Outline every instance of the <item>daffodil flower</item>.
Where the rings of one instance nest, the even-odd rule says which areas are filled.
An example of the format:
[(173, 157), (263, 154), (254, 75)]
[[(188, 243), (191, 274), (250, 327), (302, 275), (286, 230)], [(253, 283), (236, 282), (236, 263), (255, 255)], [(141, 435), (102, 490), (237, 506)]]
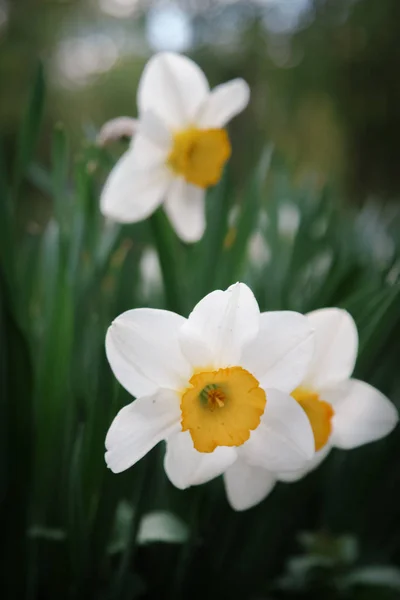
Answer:
[(162, 440), (166, 440), (165, 470), (172, 483), (180, 489), (205, 482), (232, 468), (236, 461), (276, 471), (290, 471), (304, 466), (314, 453), (314, 440), (309, 420), (301, 407), (289, 394), (302, 380), (313, 352), (313, 334), (306, 318), (298, 313), (287, 311), (260, 314), (258, 304), (251, 291), (246, 285), (238, 283), (223, 291), (213, 291), (197, 304), (188, 319), (168, 311), (142, 308), (131, 310), (120, 315), (111, 325), (106, 335), (106, 351), (109, 362), (116, 378), (137, 399), (120, 411), (111, 425), (106, 438), (106, 461), (111, 471), (120, 472), (132, 466)]
[(288, 482), (298, 480), (317, 467), (333, 447), (344, 449), (351, 449), (379, 439), (390, 433), (397, 424), (398, 416), (396, 408), (382, 393), (367, 383), (351, 378), (357, 357), (358, 345), (358, 333), (353, 319), (347, 311), (335, 308), (327, 308), (308, 313), (307, 319), (315, 334), (315, 350), (307, 372), (300, 385), (292, 389), (291, 394), (308, 416), (313, 432), (316, 454), (303, 469), (281, 472), (273, 472), (248, 466), (237, 462), (225, 475), (225, 486), (230, 503), (236, 510), (243, 510), (255, 505), (267, 496), (278, 480)]
[(101, 198), (101, 209), (104, 215), (118, 222), (135, 222), (143, 220), (153, 213), (163, 201), (165, 210), (179, 237), (186, 242), (195, 242), (202, 237), (205, 227), (205, 190), (220, 180), (223, 168), (231, 153), (230, 143), (225, 127), (230, 120), (247, 106), (249, 98), (249, 87), (243, 79), (236, 79), (218, 86), (211, 91), (204, 73), (193, 61), (182, 55), (171, 53), (160, 53), (151, 58), (145, 68), (140, 81), (137, 94), (138, 118), (130, 147), (113, 168), (103, 190)]

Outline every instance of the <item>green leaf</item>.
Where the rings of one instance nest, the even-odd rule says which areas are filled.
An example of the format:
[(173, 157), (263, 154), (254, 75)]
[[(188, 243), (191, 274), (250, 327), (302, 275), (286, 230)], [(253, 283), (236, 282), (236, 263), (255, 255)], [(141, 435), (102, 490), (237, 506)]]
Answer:
[(4, 152), (2, 140), (0, 137), (0, 263), (2, 267), (4, 280), (3, 285), (7, 286), (9, 292), (14, 288), (15, 284), (14, 243), (13, 234), (14, 226), (13, 213), (11, 209), (11, 196), (9, 192), (6, 169)]
[(393, 566), (377, 565), (379, 566), (369, 566), (360, 568), (355, 570), (350, 574), (340, 579), (341, 584), (346, 587), (362, 586), (369, 587), (380, 587), (389, 588), (400, 592), (400, 569)]
[(145, 514), (141, 521), (138, 536), (138, 543), (144, 545), (156, 542), (171, 543), (184, 543), (188, 538), (188, 530), (184, 523), (176, 516), (166, 511), (156, 511)]
[(272, 146), (268, 146), (265, 150), (251, 177), (248, 185), (243, 195), (238, 222), (232, 246), (226, 252), (226, 257), (225, 264), (222, 270), (221, 278), (224, 282), (222, 288), (230, 285), (241, 278), (244, 269), (249, 239), (256, 226), (258, 219), (262, 196), (264, 191), (264, 186), (269, 169), (272, 155)]
[(42, 120), (44, 106), (45, 92), (45, 83), (43, 65), (39, 64), (37, 69), (33, 87), (29, 98), (27, 110), (20, 129), (17, 146), (17, 152), (14, 165), (14, 170), (13, 185), (14, 197), (16, 197), (22, 180), (32, 159), (38, 138)]
[(27, 340), (15, 316), (13, 302), (9, 294), (0, 265), (0, 404), (2, 417), (0, 424), (0, 481), (2, 492), (0, 549), (2, 558), (0, 565), (0, 590), (4, 588), (2, 597), (7, 597), (12, 589), (13, 597), (24, 598), (27, 591), (28, 565), (28, 552), (26, 534), (29, 517), (32, 477), (33, 428), (32, 397), (33, 377), (31, 359)]
[(68, 194), (67, 196), (68, 185), (69, 151), (67, 137), (63, 127), (60, 123), (54, 129), (52, 141), (52, 174), (53, 190), (54, 214), (60, 228), (63, 243), (65, 243), (66, 234), (69, 224), (69, 213), (70, 207), (68, 203)]
[(228, 228), (228, 216), (229, 210), (232, 205), (233, 195), (233, 191), (229, 179), (229, 170), (227, 167), (219, 184), (208, 193), (206, 202), (207, 204), (207, 227), (203, 238), (199, 243), (198, 253), (200, 258), (198, 262), (198, 267), (193, 275), (193, 284), (198, 290), (198, 294), (194, 301), (195, 302), (216, 288), (216, 278), (221, 261), (224, 242)]

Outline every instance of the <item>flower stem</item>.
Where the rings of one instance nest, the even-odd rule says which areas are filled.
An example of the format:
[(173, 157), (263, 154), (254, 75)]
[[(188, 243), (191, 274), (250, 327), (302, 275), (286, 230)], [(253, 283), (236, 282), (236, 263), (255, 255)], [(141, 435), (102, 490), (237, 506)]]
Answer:
[(178, 261), (178, 256), (176, 242), (170, 226), (164, 213), (159, 209), (149, 219), (153, 233), (155, 243), (161, 268), (163, 279), (166, 303), (168, 309), (181, 314), (185, 312), (183, 299), (185, 294), (181, 293), (179, 280), (176, 269)]

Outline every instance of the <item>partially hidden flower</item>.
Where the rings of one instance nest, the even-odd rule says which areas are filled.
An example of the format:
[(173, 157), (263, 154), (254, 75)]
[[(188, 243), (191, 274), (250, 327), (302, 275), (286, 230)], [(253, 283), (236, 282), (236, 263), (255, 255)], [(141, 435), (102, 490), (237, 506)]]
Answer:
[(195, 242), (202, 237), (205, 227), (205, 189), (219, 182), (225, 164), (232, 152), (225, 125), (248, 105), (249, 97), (249, 87), (243, 79), (236, 79), (216, 87), (211, 91), (207, 80), (201, 69), (190, 58), (174, 53), (159, 53), (150, 59), (145, 68), (139, 84), (137, 96), (138, 118), (130, 147), (113, 168), (104, 187), (101, 198), (101, 209), (104, 215), (118, 222), (135, 222), (143, 220), (153, 213), (161, 203), (178, 235), (184, 242)]
[(164, 463), (167, 475), (174, 485), (182, 489), (205, 482), (235, 467), (236, 462), (275, 471), (291, 471), (304, 466), (314, 453), (314, 442), (311, 426), (303, 409), (289, 394), (303, 379), (313, 352), (313, 334), (306, 317), (291, 311), (261, 313), (251, 290), (244, 284), (237, 283), (224, 291), (214, 291), (200, 301), (187, 319), (172, 312), (147, 308), (130, 310), (117, 317), (108, 330), (106, 338), (106, 351), (109, 362), (116, 378), (137, 399), (122, 409), (113, 421), (106, 438), (106, 461), (111, 471), (120, 472), (132, 466), (162, 440), (168, 442)]
[(300, 385), (294, 388), (290, 393), (306, 413), (312, 427), (316, 452), (312, 460), (299, 470), (276, 472), (252, 468), (238, 463), (228, 471), (225, 477), (225, 485), (230, 503), (238, 510), (243, 510), (255, 505), (267, 496), (278, 480), (287, 482), (299, 480), (322, 462), (332, 447), (343, 449), (351, 449), (379, 439), (390, 433), (397, 424), (398, 414), (394, 405), (380, 392), (366, 382), (351, 378), (357, 357), (358, 347), (358, 333), (353, 319), (347, 311), (336, 308), (327, 308), (308, 313), (307, 318), (315, 333), (315, 345), (314, 354), (307, 371)]

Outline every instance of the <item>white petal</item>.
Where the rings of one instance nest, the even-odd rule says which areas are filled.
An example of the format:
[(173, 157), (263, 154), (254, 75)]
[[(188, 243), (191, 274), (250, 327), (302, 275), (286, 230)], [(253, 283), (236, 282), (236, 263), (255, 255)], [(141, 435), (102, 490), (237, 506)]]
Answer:
[(157, 387), (162, 387), (178, 390), (184, 388), (191, 373), (189, 365), (181, 351), (178, 339), (179, 330), (186, 321), (183, 317), (168, 311), (144, 308), (127, 311), (115, 319), (108, 330), (106, 338), (106, 351), (108, 360), (115, 375), (121, 384), (133, 395), (138, 395), (143, 392), (143, 386), (146, 382), (152, 392)]
[(315, 349), (313, 359), (305, 379), (304, 384), (318, 389), (349, 378), (353, 371), (357, 355), (358, 345), (358, 335), (356, 326), (352, 317), (347, 311), (336, 308), (325, 308), (310, 313), (306, 316), (315, 331)]
[(123, 137), (128, 137), (132, 138), (137, 131), (138, 127), (138, 120), (130, 117), (119, 117), (112, 119), (103, 124), (97, 136), (96, 143), (100, 146), (105, 146)]
[(289, 395), (276, 390), (266, 389), (267, 401), (265, 411), (260, 424), (257, 429), (251, 432), (250, 438), (239, 450), (244, 459), (255, 465), (263, 467), (274, 472), (298, 470), (305, 467), (307, 463), (314, 455), (314, 438), (308, 418), (298, 403)]
[(196, 63), (184, 56), (167, 52), (157, 54), (151, 58), (145, 67), (139, 85), (137, 99), (139, 113), (150, 110), (154, 112), (172, 129), (184, 128), (191, 123), (200, 106), (209, 93), (209, 87), (206, 77)]
[(322, 397), (332, 404), (335, 412), (332, 422), (333, 429), (332, 442), (334, 446), (344, 449), (350, 449), (379, 439), (389, 434), (394, 428), (398, 421), (398, 413), (394, 405), (380, 392), (369, 384), (355, 379), (352, 379), (330, 390), (323, 390)]
[(209, 355), (208, 364), (193, 364), (194, 368), (204, 366), (218, 368), (238, 365), (243, 345), (257, 336), (259, 325), (259, 310), (257, 302), (251, 290), (245, 284), (236, 283), (225, 291), (218, 290), (209, 294), (196, 305), (182, 329), (182, 335), (193, 338), (193, 345), (197, 339), (201, 339), (208, 349)]
[(124, 388), (132, 395), (137, 397), (146, 395), (150, 395), (156, 392), (159, 388), (158, 384), (142, 374), (135, 366), (129, 355), (121, 350), (119, 340), (113, 335), (111, 335), (111, 326), (106, 335), (105, 345), (107, 358), (115, 377)]
[[(152, 111), (145, 111), (143, 114), (138, 125), (139, 130), (142, 138), (154, 145), (162, 154), (162, 160), (165, 160), (172, 148), (173, 140), (171, 133), (163, 121)], [(132, 147), (135, 143), (135, 138), (133, 138)], [(157, 150), (155, 153), (157, 157)], [(154, 147), (153, 150), (152, 148), (154, 156)], [(143, 152), (143, 147), (141, 149)]]
[(191, 365), (192, 365), (193, 370), (201, 366), (206, 366), (211, 364), (212, 357), (212, 353), (208, 345), (204, 341), (200, 334), (189, 327), (185, 324), (181, 329), (179, 336), (181, 348), (184, 355)]
[(164, 165), (143, 169), (137, 168), (131, 149), (123, 155), (112, 170), (106, 182), (101, 195), (101, 211), (103, 215), (115, 221), (124, 223), (142, 221), (154, 212), (164, 199), (171, 181), (171, 175), (169, 169)]
[(314, 456), (308, 462), (306, 468), (293, 471), (289, 471), (280, 473), (277, 480), (284, 482), (294, 482), (299, 480), (305, 476), (310, 472), (316, 469), (326, 457), (329, 453), (332, 447), (330, 441), (322, 448), (317, 452), (315, 452)]
[(172, 184), (169, 189), (164, 206), (164, 208), (177, 234), (181, 240), (188, 243), (192, 243), (198, 241), (202, 238), (205, 228), (205, 190), (199, 187), (189, 184), (181, 177), (174, 179)]
[(232, 508), (237, 511), (241, 511), (246, 510), (260, 503), (272, 490), (276, 482), (276, 476), (272, 473), (260, 467), (250, 465), (242, 460), (238, 459), (224, 474), (224, 482), (228, 500)]
[(298, 313), (289, 311), (263, 312), (260, 319), (260, 329), (257, 338), (247, 345), (243, 352), (241, 362), (242, 366), (250, 371), (259, 381), (264, 388), (271, 387), (287, 392), (292, 392), (303, 379), (313, 354), (314, 343), (312, 330), (306, 318)]
[(106, 438), (106, 452), (105, 457), (108, 467), (115, 473), (125, 470), (134, 464), (146, 454), (159, 442), (180, 429), (180, 408), (178, 396), (169, 390), (159, 390), (153, 395), (139, 398), (124, 408), (119, 412), (111, 425)]
[(160, 123), (156, 116), (152, 112), (147, 112), (139, 122), (138, 127), (139, 131), (132, 139), (131, 145), (128, 151), (132, 158), (132, 164), (135, 170), (146, 170), (163, 165), (166, 163), (171, 147), (172, 140), (162, 123)]
[(196, 119), (196, 123), (199, 127), (206, 128), (222, 128), (235, 116), (245, 109), (249, 101), (250, 91), (248, 84), (242, 79), (239, 78), (220, 85), (213, 89), (200, 108)]
[(180, 432), (171, 436), (167, 441), (167, 449), (164, 462), (164, 467), (168, 477), (173, 484), (180, 489), (184, 489), (193, 485), (198, 485), (206, 482), (222, 474), (237, 458), (237, 453), (235, 449), (230, 447), (217, 447), (212, 453), (203, 453), (199, 452), (194, 448), (192, 439), (189, 432)]

